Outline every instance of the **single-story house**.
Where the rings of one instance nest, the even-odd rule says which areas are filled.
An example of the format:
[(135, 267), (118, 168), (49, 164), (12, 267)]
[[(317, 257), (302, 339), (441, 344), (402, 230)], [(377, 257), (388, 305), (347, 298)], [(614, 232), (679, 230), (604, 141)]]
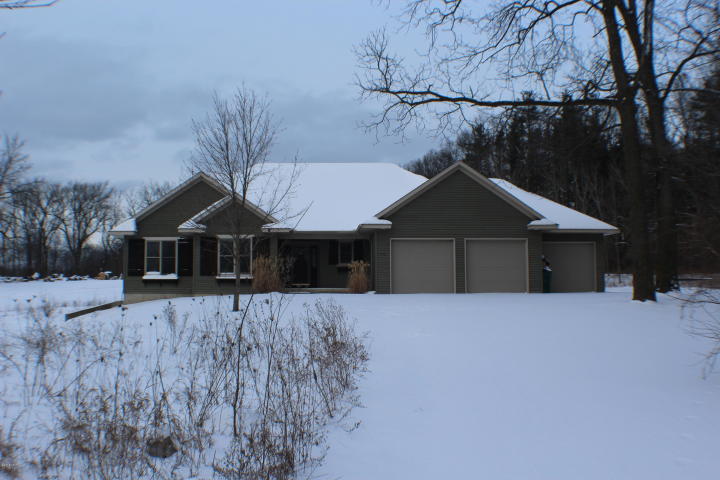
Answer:
[[(371, 290), (381, 293), (543, 292), (543, 256), (550, 262), (553, 271), (552, 288), (554, 292), (603, 291), (604, 258), (602, 244), (603, 236), (618, 233), (613, 226), (498, 179), (488, 179), (463, 163), (457, 163), (429, 180), (393, 164), (377, 163), (270, 164), (268, 174), (257, 178), (248, 194), (242, 218), (244, 244), (240, 258), (243, 286), (250, 292), (253, 275), (253, 259), (260, 255), (285, 255), (293, 261), (288, 287), (307, 289), (343, 289), (347, 284), (348, 264), (354, 260), (368, 261)], [(234, 264), (226, 212), (233, 207), (224, 188), (208, 176), (199, 172), (134, 217), (113, 228), (111, 234), (123, 237), (124, 293), (126, 302), (168, 297), (232, 293), (234, 286)], [(281, 190), (282, 206), (268, 198)], [(277, 186), (287, 180), (291, 189)]]

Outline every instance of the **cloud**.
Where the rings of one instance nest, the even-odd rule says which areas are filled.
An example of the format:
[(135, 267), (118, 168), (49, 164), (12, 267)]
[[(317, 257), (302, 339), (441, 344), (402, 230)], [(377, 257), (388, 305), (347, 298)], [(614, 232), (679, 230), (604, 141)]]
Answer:
[[(237, 30), (236, 18), (245, 10), (234, 4), (235, 14), (219, 16), (219, 11), (202, 10), (191, 24), (186, 12), (143, 3), (134, 4), (126, 13), (118, 12), (115, 4), (100, 2), (42, 10), (16, 24), (0, 42), (0, 91), (0, 132), (17, 133), (26, 140), (36, 174), (57, 179), (111, 180), (115, 183), (178, 179), (184, 172), (183, 166), (193, 147), (191, 119), (203, 117), (211, 106), (211, 93), (228, 94), (241, 83), (271, 97), (273, 110), (283, 125), (272, 160), (288, 160), (299, 152), (302, 161), (390, 161), (401, 164), (418, 157), (438, 142), (412, 135), (407, 143), (367, 134), (357, 125), (371, 116), (371, 107), (355, 100), (357, 93), (349, 84), (352, 76), (349, 29), (366, 30), (354, 21), (329, 26), (302, 7), (293, 7), (321, 26), (314, 29), (287, 16), (287, 32), (271, 21)], [(262, 43), (253, 41), (271, 27)], [(337, 5), (340, 12), (349, 8)]]
[(374, 134), (365, 132), (359, 125), (370, 118), (373, 112), (370, 107), (357, 101), (350, 90), (331, 90), (321, 95), (289, 91), (294, 94), (279, 94), (273, 105), (276, 112), (283, 120), (283, 129), (278, 142), (276, 152), (281, 158), (291, 156), (299, 149), (302, 161), (339, 162), (390, 162), (402, 164), (417, 158), (436, 145), (437, 141), (420, 136), (410, 136), (407, 142), (398, 142), (397, 139), (384, 137), (376, 138)]
[(0, 78), (0, 87), (3, 91), (0, 101), (0, 129), (33, 139), (36, 145), (57, 145), (61, 143), (81, 141), (101, 141), (122, 136), (132, 129), (144, 125), (151, 125), (161, 139), (176, 139), (187, 134), (189, 115), (207, 101), (206, 94), (194, 86), (166, 82), (143, 69), (143, 51), (136, 48), (124, 48), (107, 44), (100, 47), (75, 40), (55, 40), (15, 34), (0, 41), (0, 49), (5, 69), (16, 73)]

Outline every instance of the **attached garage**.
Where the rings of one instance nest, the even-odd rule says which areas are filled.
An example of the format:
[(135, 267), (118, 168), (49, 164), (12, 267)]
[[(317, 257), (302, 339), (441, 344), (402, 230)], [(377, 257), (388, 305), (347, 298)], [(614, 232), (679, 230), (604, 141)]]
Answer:
[(453, 239), (391, 239), (391, 293), (455, 293), (455, 248)]
[(543, 242), (543, 254), (550, 263), (552, 269), (551, 292), (584, 292), (597, 290), (597, 273), (595, 243), (591, 242)]
[(466, 292), (471, 293), (498, 292), (528, 292), (528, 255), (526, 239), (467, 239), (465, 243), (466, 273)]

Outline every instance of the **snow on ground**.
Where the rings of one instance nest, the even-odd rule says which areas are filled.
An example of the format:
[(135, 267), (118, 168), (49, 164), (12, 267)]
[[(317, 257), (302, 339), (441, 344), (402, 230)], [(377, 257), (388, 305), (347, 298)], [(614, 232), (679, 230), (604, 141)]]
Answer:
[(631, 303), (628, 291), (601, 294), (405, 296), (348, 297), (343, 303), (372, 333), (371, 363), (363, 394), (366, 409), (360, 413), (364, 425), (349, 436), (335, 435), (326, 470), (330, 478), (359, 479), (367, 478), (616, 479), (696, 479), (717, 478), (720, 462), (716, 447), (720, 438), (720, 383), (717, 376), (702, 381), (699, 360), (708, 346), (687, 334), (676, 302), (663, 296), (658, 304)]
[[(332, 431), (326, 464), (317, 472), (318, 478), (339, 479), (402, 478), (424, 479), (455, 478), (524, 479), (716, 479), (720, 464), (717, 446), (720, 439), (720, 376), (702, 379), (702, 357), (710, 345), (688, 334), (688, 320), (681, 317), (679, 301), (662, 295), (657, 303), (631, 302), (628, 288), (616, 288), (607, 293), (567, 294), (369, 295), (295, 295), (289, 311), (301, 312), (303, 303), (333, 297), (370, 334), (370, 370), (360, 387), (364, 408), (354, 411), (361, 427), (352, 432)], [(43, 293), (52, 298), (76, 297), (100, 282), (96, 295), (112, 301), (111, 281), (95, 282), (71, 282), (42, 284)], [(127, 306), (127, 320), (137, 322), (168, 305), (166, 300)], [(11, 298), (27, 296), (20, 291), (32, 284), (1, 284), (2, 310)], [(120, 317), (120, 308), (85, 316), (82, 322), (100, 322)], [(172, 300), (180, 312), (196, 308), (197, 299)]]
[(74, 307), (94, 306), (122, 299), (122, 280), (99, 280), (89, 279), (73, 281), (64, 280), (49, 282), (42, 281), (14, 282), (0, 283), (0, 314), (15, 310), (15, 306), (19, 304), (31, 304), (36, 305), (45, 300), (52, 303)]

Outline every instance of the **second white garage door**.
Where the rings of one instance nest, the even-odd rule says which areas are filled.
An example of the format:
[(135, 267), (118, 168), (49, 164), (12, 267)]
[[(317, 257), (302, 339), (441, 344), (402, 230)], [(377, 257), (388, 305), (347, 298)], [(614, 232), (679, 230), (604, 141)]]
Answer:
[(467, 239), (466, 244), (466, 292), (471, 293), (496, 292), (528, 292), (527, 248), (526, 239)]
[(455, 267), (454, 241), (450, 239), (391, 239), (391, 287), (393, 293), (455, 293)]

